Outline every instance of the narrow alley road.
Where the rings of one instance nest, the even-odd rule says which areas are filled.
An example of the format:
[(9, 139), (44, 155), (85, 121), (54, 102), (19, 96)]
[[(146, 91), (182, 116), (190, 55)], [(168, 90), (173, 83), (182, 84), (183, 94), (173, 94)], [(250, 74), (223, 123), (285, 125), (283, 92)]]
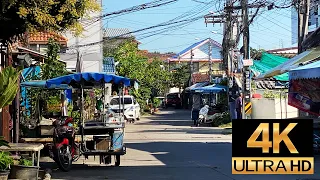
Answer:
[(121, 167), (105, 166), (98, 165), (98, 156), (95, 162), (92, 158), (86, 161), (87, 165), (83, 165), (83, 160), (79, 160), (72, 168), (70, 172), (53, 171), (52, 179), (101, 179), (124, 180), (156, 180), (160, 179), (189, 180), (207, 180), (211, 179), (218, 180), (228, 180), (235, 179), (239, 180), (270, 179), (293, 180), (298, 179), (311, 178), (311, 176), (298, 176), (294, 175), (278, 176), (265, 176), (231, 175), (231, 136), (221, 129), (212, 127), (192, 127), (192, 122), (190, 119), (190, 111), (170, 109), (156, 115), (145, 117), (134, 124), (128, 124), (126, 128), (125, 140), (127, 147), (127, 154), (121, 157)]

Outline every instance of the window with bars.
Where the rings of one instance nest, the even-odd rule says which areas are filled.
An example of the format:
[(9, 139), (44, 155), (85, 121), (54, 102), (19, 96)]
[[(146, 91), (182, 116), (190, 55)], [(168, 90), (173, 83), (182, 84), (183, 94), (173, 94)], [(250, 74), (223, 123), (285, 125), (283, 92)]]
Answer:
[(114, 59), (112, 57), (108, 57), (104, 59), (103, 62), (103, 72), (110, 74), (115, 74), (115, 66)]

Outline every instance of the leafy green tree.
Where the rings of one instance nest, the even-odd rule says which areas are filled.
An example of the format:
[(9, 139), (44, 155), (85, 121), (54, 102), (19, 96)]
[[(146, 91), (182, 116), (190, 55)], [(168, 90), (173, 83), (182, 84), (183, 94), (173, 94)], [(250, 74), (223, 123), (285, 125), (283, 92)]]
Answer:
[(156, 95), (159, 95), (164, 93), (168, 86), (170, 82), (170, 79), (171, 75), (166, 69), (165, 71), (165, 66), (164, 62), (157, 58), (155, 58), (150, 63), (149, 62), (145, 71), (145, 81), (147, 81), (146, 85), (147, 84), (149, 88), (156, 90)]
[(266, 52), (264, 49), (255, 49), (250, 47), (250, 55), (252, 59), (256, 60), (260, 60), (262, 56), (263, 53)]
[(136, 43), (133, 39), (131, 39), (124, 42), (117, 47), (113, 53), (108, 52), (107, 54), (105, 53), (106, 56), (111, 56), (115, 58), (115, 60), (119, 62), (119, 64), (117, 67), (117, 71), (118, 75), (124, 76), (133, 79), (137, 79), (139, 82), (139, 89), (132, 92), (143, 109), (146, 103), (146, 100), (151, 98), (152, 101), (152, 96), (159, 93), (163, 93), (168, 85), (170, 78), (170, 74), (164, 69), (164, 65), (162, 61), (158, 59), (154, 59), (152, 62), (148, 62), (147, 58), (142, 55), (139, 50)]
[(55, 40), (51, 38), (50, 37), (48, 44), (48, 48), (46, 54), (45, 63), (41, 65), (41, 79), (44, 80), (45, 80), (61, 76), (68, 74), (66, 69), (65, 64), (60, 61), (59, 62), (59, 57), (60, 47), (59, 43)]
[[(27, 78), (28, 81), (33, 80), (45, 80), (50, 79), (68, 74), (64, 63), (60, 62), (59, 59), (60, 46), (57, 41), (51, 38), (50, 37), (48, 44), (48, 48), (46, 53), (45, 62), (45, 63), (41, 65), (41, 71), (40, 76), (38, 75), (33, 76)], [(57, 106), (60, 102), (60, 91), (58, 90), (48, 90), (48, 91), (41, 89), (33, 88), (31, 88), (27, 90), (27, 96), (29, 100), (29, 107), (28, 112), (30, 112), (31, 119), (35, 119), (36, 120), (38, 119), (40, 115), (38, 111), (39, 108), (42, 112), (42, 110), (47, 111), (47, 105), (52, 106)], [(45, 99), (45, 105), (44, 103), (42, 107), (39, 107), (39, 97), (41, 100), (41, 98)], [(45, 95), (45, 97), (42, 96)]]
[(188, 86), (188, 82), (190, 77), (190, 70), (188, 65), (182, 65), (174, 70), (171, 75), (171, 87), (186, 88)]
[(0, 40), (3, 42), (13, 41), (22, 36), (25, 32), (48, 31), (61, 32), (67, 30), (73, 32), (78, 35), (83, 31), (83, 28), (79, 21), (83, 17), (88, 17), (89, 13), (100, 10), (100, 6), (96, 2), (95, 0), (49, 0), (45, 1), (41, 0), (2, 0), (0, 3), (1, 12), (0, 10), (0, 27), (2, 27), (0, 35)]

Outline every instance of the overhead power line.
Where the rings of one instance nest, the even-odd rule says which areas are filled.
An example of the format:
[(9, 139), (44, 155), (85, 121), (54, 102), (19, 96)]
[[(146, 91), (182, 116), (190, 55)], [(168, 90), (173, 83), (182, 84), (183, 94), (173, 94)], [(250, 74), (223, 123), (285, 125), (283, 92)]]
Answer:
[[(198, 17), (197, 17), (190, 19), (183, 20), (171, 22), (169, 23), (161, 24), (153, 26), (152, 26), (145, 28), (134, 31), (133, 31), (126, 33), (110, 38), (108, 39), (113, 39), (121, 37), (127, 35), (134, 33), (136, 33), (147, 30), (159, 27), (166, 26), (179, 23), (184, 22), (192, 21), (197, 20), (203, 17), (204, 16), (200, 16)], [(95, 42), (81, 45), (73, 46), (66, 49), (81, 47), (91, 46), (102, 43), (105, 41), (103, 40), (101, 41)]]
[(98, 21), (106, 17), (115, 15), (124, 14), (128, 13), (135, 12), (147, 9), (161, 6), (170, 4), (175, 2), (179, 0), (157, 0), (155, 1), (154, 1), (147, 3), (135, 6), (134, 6), (130, 8), (125, 9), (113, 12), (104, 14), (100, 16), (96, 17), (94, 17), (95, 21)]

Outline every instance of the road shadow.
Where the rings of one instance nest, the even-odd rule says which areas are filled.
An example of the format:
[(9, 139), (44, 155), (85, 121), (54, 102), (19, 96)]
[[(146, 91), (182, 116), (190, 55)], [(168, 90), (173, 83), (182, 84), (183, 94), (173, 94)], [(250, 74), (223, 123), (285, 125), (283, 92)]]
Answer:
[(158, 133), (156, 134), (163, 133), (178, 133), (195, 134), (223, 134), (225, 135), (230, 134), (232, 133), (232, 129), (214, 128), (213, 127), (209, 128), (200, 127), (196, 127), (194, 128), (167, 128), (156, 130), (148, 130), (136, 131), (139, 133), (146, 133), (144, 132), (151, 133)]
[(166, 109), (161, 111), (160, 111), (156, 114), (147, 116), (148, 120), (150, 120), (151, 121), (143, 122), (137, 122), (136, 125), (162, 125), (181, 126), (193, 126), (193, 122), (191, 119), (190, 110), (180, 109)]
[[(62, 172), (58, 170), (54, 170), (52, 176), (53, 179), (73, 179), (77, 180), (86, 179), (101, 179), (124, 180), (133, 180), (137, 179), (142, 180), (172, 179), (191, 180), (197, 179), (202, 180), (212, 179), (225, 180), (257, 180), (255, 179), (264, 180), (274, 179), (285, 180), (294, 180), (312, 178), (318, 178), (319, 176), (317, 170), (318, 165), (315, 163), (315, 175), (231, 175), (231, 167), (232, 147), (231, 143), (220, 143), (212, 142), (208, 143), (192, 142), (150, 142), (146, 143), (127, 143), (128, 150), (127, 159), (130, 159), (131, 164), (118, 167), (107, 166), (73, 165), (71, 172)], [(129, 154), (134, 150), (139, 150), (139, 152), (144, 152), (151, 155), (164, 165), (153, 165), (151, 160), (136, 154)], [(140, 162), (150, 161), (152, 163), (145, 165)], [(52, 162), (50, 166), (54, 166)]]
[[(231, 151), (231, 143), (211, 143), (189, 142), (153, 142), (149, 143), (127, 143), (128, 151), (126, 157), (131, 161), (130, 165), (123, 161), (124, 166), (117, 167), (109, 166), (94, 166), (78, 164), (73, 165), (71, 172), (63, 172), (59, 170), (53, 170), (52, 177), (54, 179), (110, 179), (114, 180), (117, 179), (121, 180), (128, 179), (150, 180), (159, 179), (185, 179), (187, 180), (202, 179), (206, 180), (213, 177), (219, 179), (231, 179), (223, 172), (218, 171), (230, 165)], [(139, 152), (144, 152), (152, 156), (164, 165), (152, 164), (153, 160), (147, 159), (142, 156), (137, 156), (133, 154), (133, 150), (139, 150)], [(42, 168), (48, 168), (55, 169), (57, 166), (53, 163), (42, 163)], [(146, 161), (150, 161), (150, 163), (144, 164)], [(99, 160), (98, 157), (95, 159)]]

